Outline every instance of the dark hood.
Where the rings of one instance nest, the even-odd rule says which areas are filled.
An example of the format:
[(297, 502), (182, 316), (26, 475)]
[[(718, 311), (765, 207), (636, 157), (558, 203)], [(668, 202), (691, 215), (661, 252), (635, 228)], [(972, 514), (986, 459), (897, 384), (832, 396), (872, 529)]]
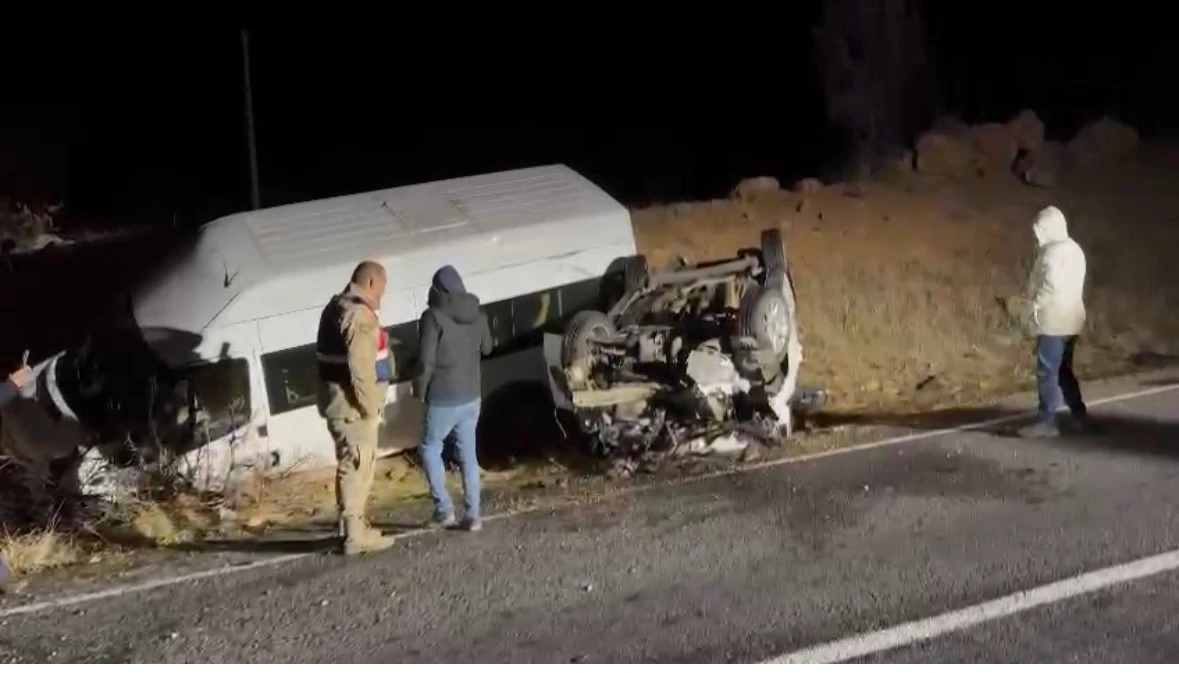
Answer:
[(448, 265), (439, 269), (433, 276), (429, 293), (428, 301), (431, 308), (449, 317), (459, 324), (473, 324), (479, 318), (480, 304), (478, 297), (466, 291), (465, 286), (459, 273), (452, 266)]

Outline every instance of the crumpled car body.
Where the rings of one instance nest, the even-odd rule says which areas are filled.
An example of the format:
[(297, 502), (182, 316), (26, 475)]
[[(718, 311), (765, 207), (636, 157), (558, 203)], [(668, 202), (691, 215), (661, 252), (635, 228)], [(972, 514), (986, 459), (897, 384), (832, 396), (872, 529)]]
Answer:
[(798, 330), (795, 293), (780, 232), (775, 229), (762, 231), (760, 248), (741, 251), (732, 259), (693, 267), (682, 261), (674, 268), (652, 274), (641, 256), (628, 259), (614, 277), (619, 290), (605, 301), (607, 311), (584, 311), (571, 318), (562, 335), (546, 334), (545, 353), (553, 398), (565, 433), (578, 437), (586, 451), (611, 463), (614, 472), (629, 473), (679, 455), (755, 449), (777, 444), (792, 433), (791, 403), (795, 396), (802, 351)]

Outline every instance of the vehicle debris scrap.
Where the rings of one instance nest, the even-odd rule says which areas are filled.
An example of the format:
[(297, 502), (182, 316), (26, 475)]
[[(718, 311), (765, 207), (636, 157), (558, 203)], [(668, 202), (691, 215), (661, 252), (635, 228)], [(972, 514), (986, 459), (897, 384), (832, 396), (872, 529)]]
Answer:
[(654, 469), (676, 455), (756, 451), (779, 443), (792, 432), (791, 410), (802, 353), (798, 333), (795, 293), (781, 234), (776, 228), (762, 231), (760, 249), (740, 251), (734, 259), (692, 266), (682, 259), (669, 271), (650, 272), (643, 256), (628, 258), (619, 273), (621, 289), (606, 312), (585, 310), (572, 317), (562, 335), (546, 334), (545, 352), (558, 419), (567, 435), (574, 435), (594, 457), (608, 461), (612, 473), (623, 477), (641, 469)]

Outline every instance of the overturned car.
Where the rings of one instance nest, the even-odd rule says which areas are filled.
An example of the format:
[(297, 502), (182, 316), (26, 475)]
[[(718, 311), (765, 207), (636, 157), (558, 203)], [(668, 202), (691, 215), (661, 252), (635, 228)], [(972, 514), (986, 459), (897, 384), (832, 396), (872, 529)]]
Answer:
[(619, 290), (605, 312), (585, 310), (572, 317), (562, 335), (546, 334), (546, 355), (552, 391), (563, 431), (578, 438), (595, 457), (611, 462), (613, 472), (626, 474), (641, 468), (653, 468), (670, 457), (684, 454), (758, 450), (778, 443), (792, 431), (791, 407), (802, 356), (797, 326), (795, 294), (782, 236), (777, 229), (762, 231), (759, 249), (741, 250), (735, 258), (691, 267), (683, 260), (666, 271), (650, 272), (642, 255), (624, 260)]

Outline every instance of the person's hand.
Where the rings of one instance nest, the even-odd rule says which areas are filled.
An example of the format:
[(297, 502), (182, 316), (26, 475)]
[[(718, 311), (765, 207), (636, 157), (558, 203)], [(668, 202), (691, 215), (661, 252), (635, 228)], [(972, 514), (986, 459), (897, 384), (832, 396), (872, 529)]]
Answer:
[(9, 375), (8, 379), (18, 388), (23, 388), (31, 376), (33, 371), (27, 365)]

